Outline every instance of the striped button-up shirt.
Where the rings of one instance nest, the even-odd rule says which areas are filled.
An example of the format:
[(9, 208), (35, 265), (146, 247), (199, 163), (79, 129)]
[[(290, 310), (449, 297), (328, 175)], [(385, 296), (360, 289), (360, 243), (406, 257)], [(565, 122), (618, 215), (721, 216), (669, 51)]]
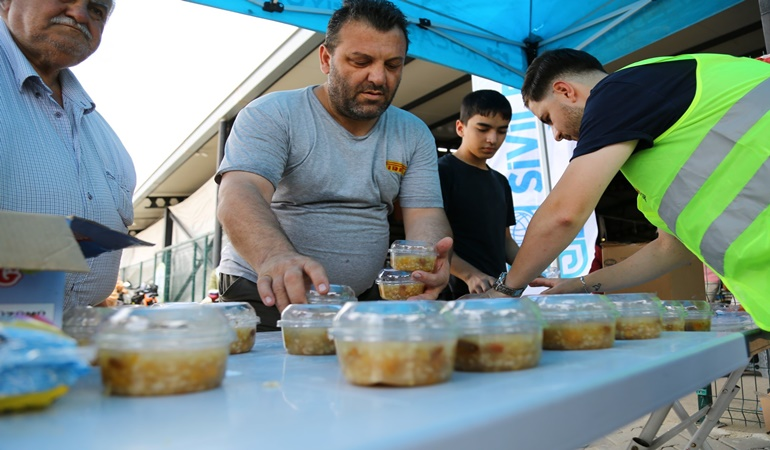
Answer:
[[(14, 42), (4, 22), (0, 21), (0, 209), (34, 213), (77, 216), (92, 220), (122, 232), (133, 222), (132, 194), (137, 180), (131, 158), (113, 130), (95, 109), (95, 105), (70, 70), (64, 69), (60, 75), (64, 108), (54, 100), (52, 93)], [(115, 288), (121, 252), (114, 251), (87, 260), (91, 272), (66, 275), (64, 310), (78, 304), (96, 304), (104, 300)]]

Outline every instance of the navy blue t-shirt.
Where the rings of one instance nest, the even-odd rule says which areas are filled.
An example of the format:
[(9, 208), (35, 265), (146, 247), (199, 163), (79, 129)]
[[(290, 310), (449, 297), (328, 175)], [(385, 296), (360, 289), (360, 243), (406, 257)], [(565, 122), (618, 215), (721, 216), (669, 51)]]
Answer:
[(639, 140), (635, 152), (652, 147), (654, 140), (673, 125), (687, 110), (691, 104), (696, 90), (696, 60), (682, 60), (644, 65), (621, 70), (607, 76), (592, 89), (586, 104), (580, 128), (580, 136), (573, 154), (573, 158), (596, 151), (606, 146), (632, 140)]

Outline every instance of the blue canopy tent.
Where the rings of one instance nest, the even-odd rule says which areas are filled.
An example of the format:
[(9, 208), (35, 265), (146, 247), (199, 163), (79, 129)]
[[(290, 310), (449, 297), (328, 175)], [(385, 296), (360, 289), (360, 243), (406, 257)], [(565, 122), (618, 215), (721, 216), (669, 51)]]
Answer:
[[(392, 0), (405, 14), (409, 21), (410, 44), (409, 56), (439, 64), (496, 81), (520, 89), (527, 64), (543, 50), (558, 48), (575, 48), (587, 51), (606, 64), (690, 26), (741, 2), (742, 0), (586, 0), (575, 1), (555, 0), (510, 0), (484, 1), (428, 0)], [(192, 2), (288, 24), (324, 33), (331, 13), (341, 5), (341, 0), (288, 0), (284, 2), (251, 0), (186, 0)]]

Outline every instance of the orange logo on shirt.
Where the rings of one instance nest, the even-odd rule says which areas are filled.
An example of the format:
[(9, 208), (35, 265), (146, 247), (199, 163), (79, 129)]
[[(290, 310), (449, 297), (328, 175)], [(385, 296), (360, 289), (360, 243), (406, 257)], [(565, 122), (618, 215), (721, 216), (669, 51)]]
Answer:
[(400, 162), (396, 161), (387, 160), (386, 162), (386, 166), (387, 170), (398, 174), (403, 176), (406, 172), (407, 166)]

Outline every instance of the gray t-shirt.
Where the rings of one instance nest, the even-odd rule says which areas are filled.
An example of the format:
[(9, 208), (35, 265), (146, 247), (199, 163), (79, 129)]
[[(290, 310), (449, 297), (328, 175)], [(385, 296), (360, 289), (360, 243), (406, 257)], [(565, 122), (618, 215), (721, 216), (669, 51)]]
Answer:
[[(389, 227), (387, 216), (393, 209), (393, 201), (398, 198), (401, 206), (407, 208), (441, 208), (443, 204), (437, 170), (437, 153), (434, 139), (426, 125), (414, 115), (391, 105), (366, 136), (353, 136), (331, 117), (314, 94), (312, 86), (304, 89), (271, 93), (253, 101), (238, 114), (226, 146), (225, 155), (217, 174), (217, 182), (224, 172), (243, 171), (257, 174), (269, 180), (276, 189), (271, 206), (288, 238), (299, 252), (320, 262), (326, 270), (331, 283), (349, 285), (359, 294), (371, 286), (385, 261), (389, 244)], [(256, 273), (225, 238), (219, 272), (257, 280)]]

